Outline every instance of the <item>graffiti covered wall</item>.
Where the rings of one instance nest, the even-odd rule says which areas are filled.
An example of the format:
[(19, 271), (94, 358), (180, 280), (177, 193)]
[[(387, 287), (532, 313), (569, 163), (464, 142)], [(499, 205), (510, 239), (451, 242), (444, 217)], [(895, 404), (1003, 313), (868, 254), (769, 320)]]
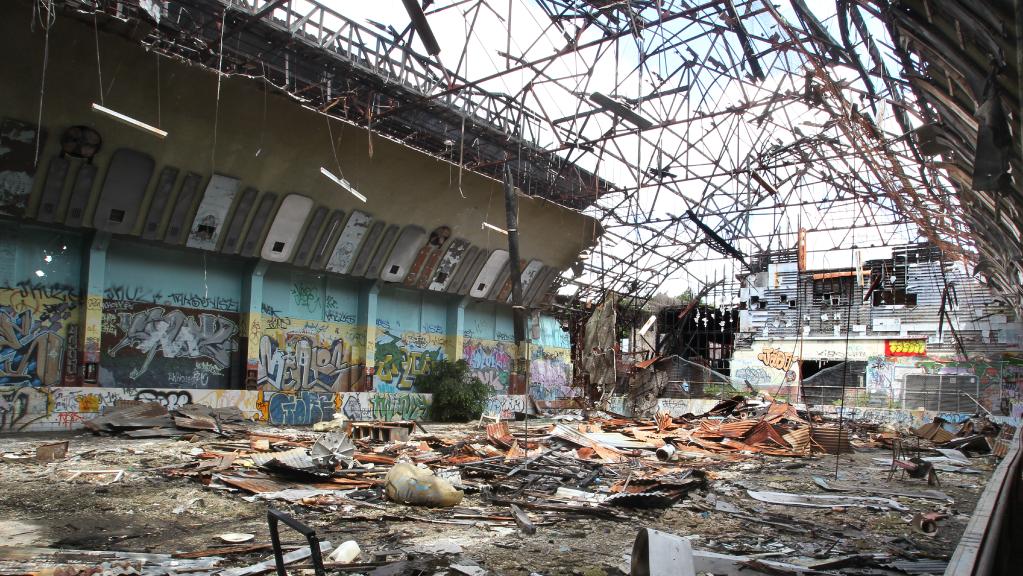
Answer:
[(468, 365), (471, 374), (489, 386), (494, 394), (504, 394), (519, 395), (525, 393), (524, 381), (512, 372), (515, 351), (513, 343), (491, 340), (485, 340), (467, 337), (463, 341), (462, 357)]
[(554, 401), (575, 398), (581, 395), (581, 390), (572, 387), (572, 375), (571, 354), (570, 350), (563, 348), (545, 347), (541, 345), (530, 346), (529, 393), (536, 401)]
[(418, 376), (429, 373), (433, 364), (446, 358), (445, 351), (446, 339), (443, 334), (433, 333), (398, 332), (378, 323), (378, 334), (375, 351), (376, 362), (373, 377), (373, 389), (378, 392), (415, 392), (415, 381)]
[(303, 321), (282, 321), (280, 317), (265, 316), (264, 328), (259, 334), (259, 357), (257, 385), (264, 391), (350, 392), (360, 390), (364, 363), (358, 353), (363, 347), (358, 344), (360, 333), (354, 325), (325, 322)]
[(11, 385), (34, 387), (62, 385), (65, 372), (72, 378), (77, 372), (77, 353), (68, 353), (69, 348), (77, 351), (77, 311), (80, 301), (77, 289), (69, 286), (39, 284), (23, 281), (12, 287), (0, 288), (0, 386)]
[(101, 385), (110, 387), (128, 384), (140, 387), (167, 388), (232, 388), (240, 376), (239, 327), (240, 317), (239, 313), (219, 310), (207, 310), (125, 300), (104, 299), (99, 380)]

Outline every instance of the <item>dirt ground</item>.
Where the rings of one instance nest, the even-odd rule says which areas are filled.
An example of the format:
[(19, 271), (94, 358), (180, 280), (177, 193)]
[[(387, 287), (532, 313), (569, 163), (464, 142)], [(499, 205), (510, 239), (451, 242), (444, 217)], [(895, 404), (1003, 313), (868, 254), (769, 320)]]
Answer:
[[(357, 540), (366, 562), (374, 552), (403, 549), (448, 540), (461, 546), (461, 557), (497, 574), (627, 574), (630, 550), (638, 528), (647, 527), (689, 537), (694, 548), (736, 555), (755, 555), (795, 563), (854, 554), (888, 554), (898, 558), (948, 559), (995, 463), (990, 457), (974, 458), (970, 465), (982, 475), (939, 471), (940, 487), (928, 487), (926, 481), (897, 478), (887, 483), (888, 467), (872, 458), (890, 458), (890, 451), (874, 449), (840, 457), (787, 458), (754, 456), (740, 462), (692, 464), (709, 471), (708, 490), (697, 490), (668, 510), (621, 510), (624, 521), (530, 511), (538, 529), (534, 535), (522, 535), (512, 524), (450, 519), (465, 509), (482, 509), (488, 514), (507, 514), (507, 510), (481, 503), (480, 494), (467, 494), (458, 510), (433, 510), (385, 503), (385, 510), (360, 506), (313, 509), (278, 501), (273, 504), (316, 529), (320, 537), (337, 545), (346, 540)], [(5, 436), (0, 444), (0, 542), (7, 545), (162, 553), (191, 552), (225, 545), (217, 535), (229, 532), (255, 533), (255, 543), (269, 543), (265, 502), (243, 500), (244, 493), (206, 488), (191, 478), (168, 477), (163, 471), (193, 461), (197, 444), (169, 439), (139, 440), (74, 433), (62, 434)], [(910, 492), (938, 489), (950, 497), (950, 501), (894, 496), (910, 512), (880, 511), (862, 508), (822, 509), (765, 504), (748, 497), (748, 489), (813, 494), (825, 493), (812, 481), (815, 475), (834, 481), (837, 466), (838, 481), (862, 487), (848, 495), (875, 496), (877, 488)], [(68, 458), (46, 464), (15, 456), (46, 442), (70, 440)], [(105, 486), (67, 478), (73, 470), (123, 469), (121, 480)], [(910, 523), (915, 512), (946, 512), (935, 537), (914, 531)], [(267, 557), (267, 552), (228, 556), (226, 566), (244, 566)], [(284, 530), (284, 542), (297, 544), (302, 541), (296, 532)]]

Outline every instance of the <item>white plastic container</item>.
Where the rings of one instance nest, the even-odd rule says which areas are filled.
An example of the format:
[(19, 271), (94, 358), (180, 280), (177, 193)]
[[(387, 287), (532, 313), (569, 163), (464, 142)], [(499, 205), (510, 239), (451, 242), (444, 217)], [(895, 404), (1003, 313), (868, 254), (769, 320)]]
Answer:
[(350, 540), (344, 542), (328, 555), (328, 560), (333, 563), (338, 563), (345, 564), (353, 562), (361, 554), (361, 550), (358, 544), (354, 540)]

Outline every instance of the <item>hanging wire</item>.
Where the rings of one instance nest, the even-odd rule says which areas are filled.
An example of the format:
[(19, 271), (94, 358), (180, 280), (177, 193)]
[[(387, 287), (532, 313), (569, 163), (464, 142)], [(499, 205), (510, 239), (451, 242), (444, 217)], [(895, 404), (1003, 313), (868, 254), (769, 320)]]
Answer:
[[(45, 37), (39, 100), (35, 147), (34, 166), (38, 166), (40, 152), (42, 133), (42, 123), (49, 48), (49, 31), (55, 21), (55, 15), (53, 11), (53, 0), (39, 0), (39, 4), (35, 7), (37, 11), (36, 18), (33, 20), (33, 24), (37, 19), (45, 33)], [(46, 12), (45, 18), (42, 13), (43, 8)]]
[(217, 145), (217, 141), (219, 118), (219, 108), (221, 96), (221, 87), (223, 75), (223, 48), (224, 32), (226, 24), (226, 14), (233, 4), (233, 0), (230, 0), (223, 10), (220, 30), (217, 75), (217, 83), (215, 113), (213, 135), (213, 142), (211, 154), (211, 169), (216, 170), (215, 158)]
[(96, 12), (93, 12), (94, 31), (96, 54), (97, 71), (100, 102), (101, 105), (105, 105), (102, 75), (99, 38), (98, 23)]

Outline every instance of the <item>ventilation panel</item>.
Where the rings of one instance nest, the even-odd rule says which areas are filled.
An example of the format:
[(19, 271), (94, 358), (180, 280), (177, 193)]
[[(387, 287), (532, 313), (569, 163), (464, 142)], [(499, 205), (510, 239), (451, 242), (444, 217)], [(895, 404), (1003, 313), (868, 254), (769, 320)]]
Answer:
[(491, 253), (488, 249), (480, 248), (472, 265), (467, 271), (456, 291), (456, 293), (465, 297), (473, 287), (475, 281), (485, 265), (489, 260)]
[(419, 226), (409, 225), (402, 230), (394, 247), (380, 272), (380, 279), (389, 282), (401, 282), (407, 275), (411, 266), (427, 240), (427, 233)]
[(474, 298), (486, 298), (493, 288), (502, 272), (506, 270), (509, 257), (507, 250), (495, 250), (489, 257), (476, 277), (470, 288), (469, 295)]
[(147, 187), (153, 173), (155, 165), (153, 158), (147, 154), (135, 150), (123, 148), (113, 152), (96, 210), (93, 216), (93, 226), (98, 229), (116, 234), (130, 234), (138, 218)]
[(274, 218), (261, 252), (261, 257), (265, 260), (276, 262), (288, 262), (297, 247), (297, 242), (307, 218), (313, 206), (313, 201), (308, 197), (296, 194), (289, 194), (284, 199)]

